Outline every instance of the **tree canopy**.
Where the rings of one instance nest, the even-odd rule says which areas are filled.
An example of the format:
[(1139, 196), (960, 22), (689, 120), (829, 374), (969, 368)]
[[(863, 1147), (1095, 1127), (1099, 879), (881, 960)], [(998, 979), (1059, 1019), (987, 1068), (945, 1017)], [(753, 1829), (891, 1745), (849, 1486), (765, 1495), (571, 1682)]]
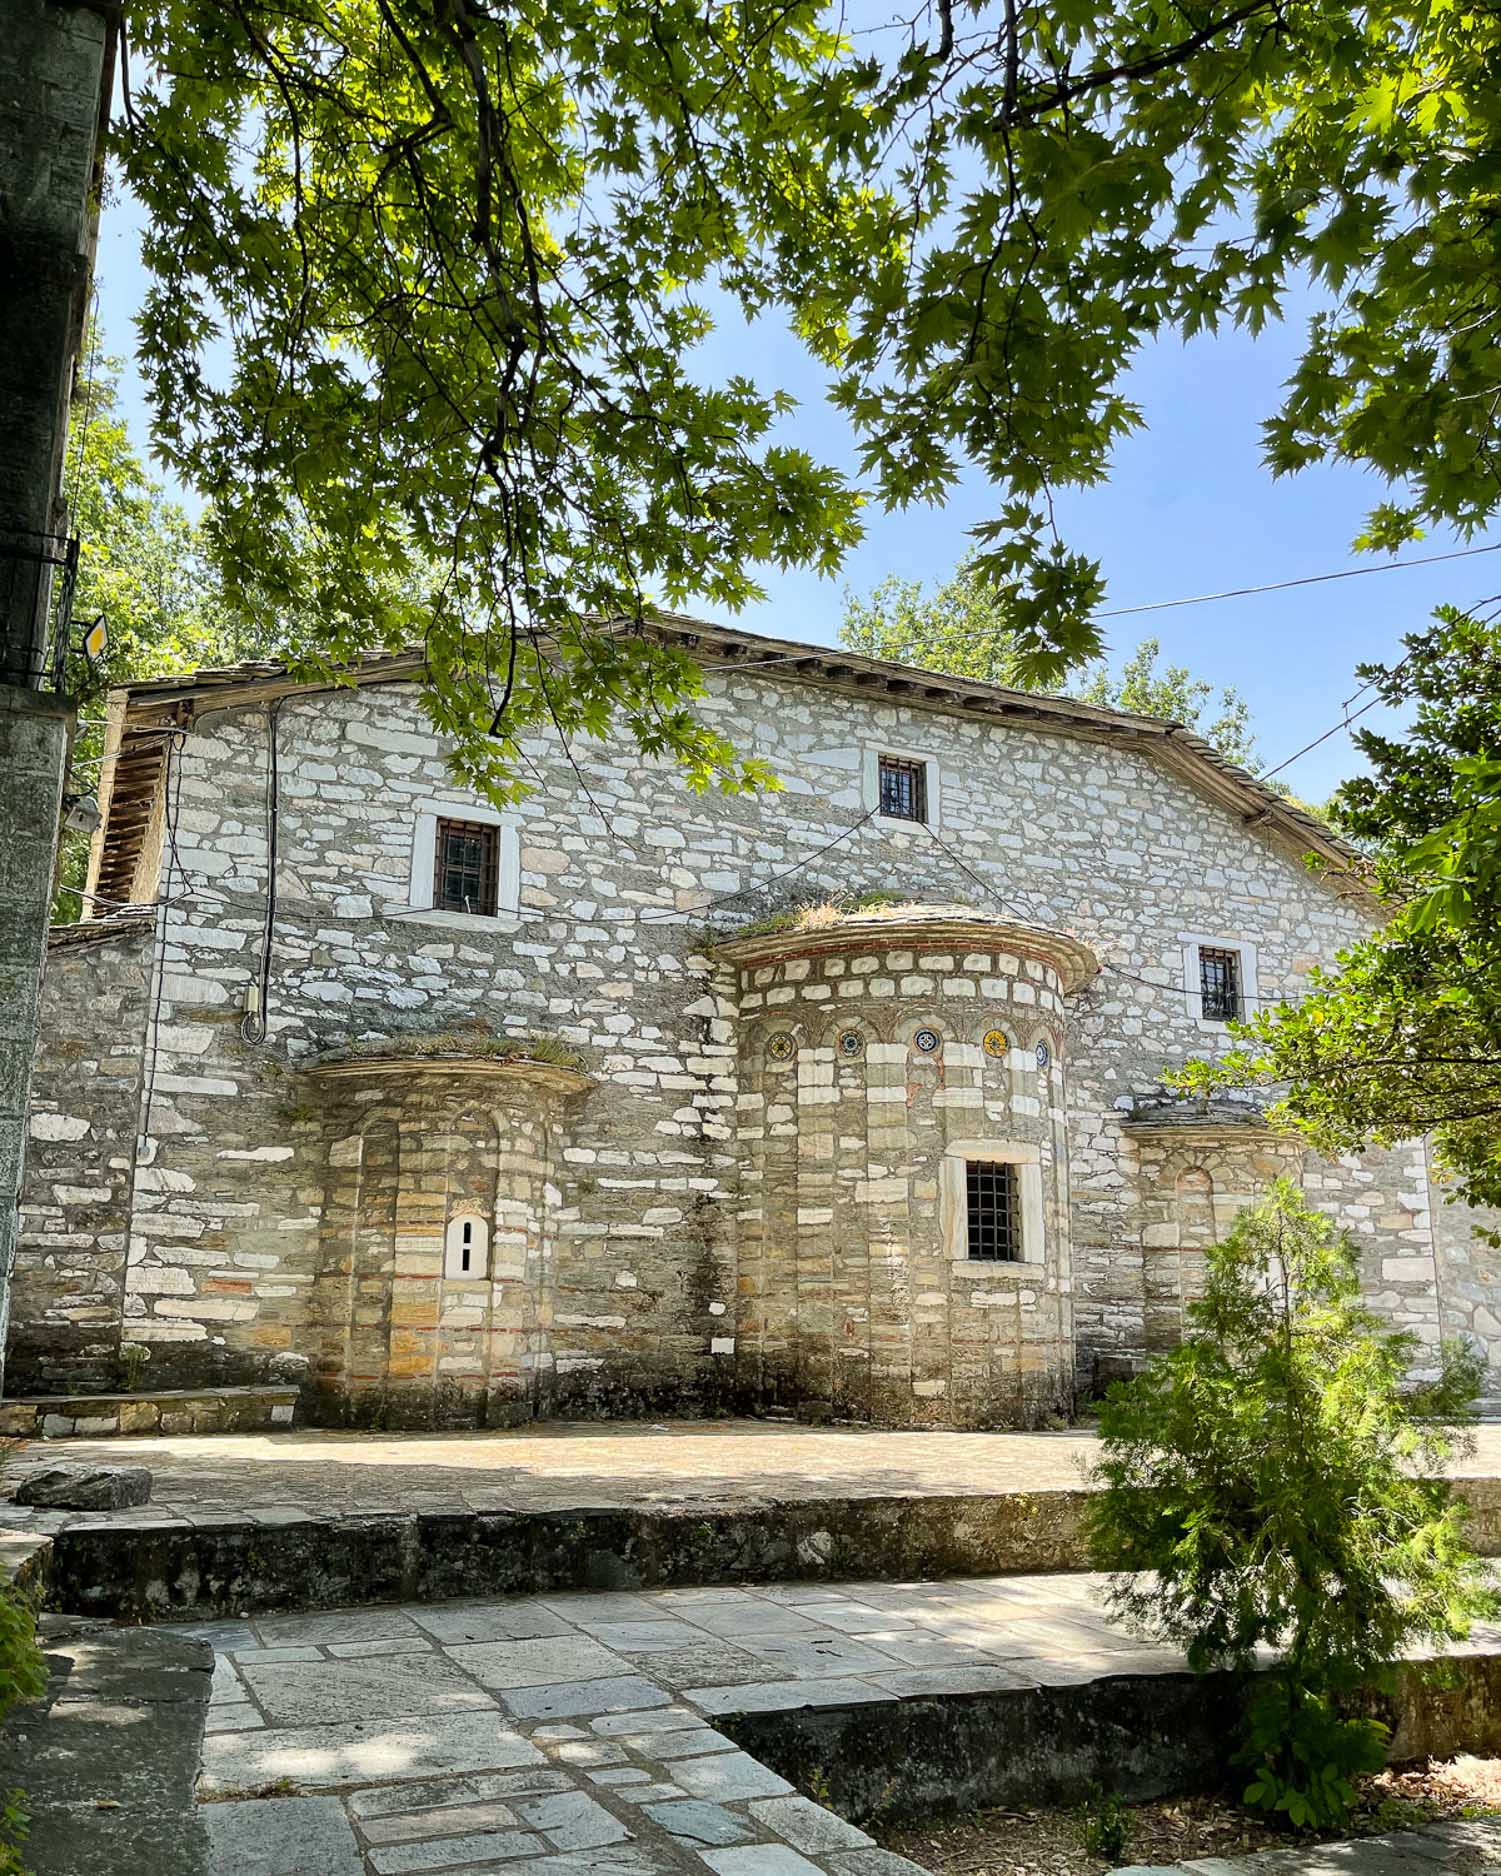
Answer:
[[(90, 331), (81, 371), (83, 392), (75, 403), (65, 467), (65, 494), (81, 550), (72, 606), (74, 618), (85, 623), (102, 614), (110, 628), (107, 653), (96, 666), (75, 654), (68, 671), (68, 690), (80, 713), (72, 754), (71, 790), (80, 795), (95, 793), (103, 741), (102, 714), (108, 688), (133, 678), (168, 675), (283, 650), (295, 622), (281, 621), (274, 633), (234, 612), (206, 552), (203, 529), (182, 505), (168, 499), (132, 444), (120, 404), (122, 361), (103, 353), (97, 329)], [(53, 917), (62, 922), (80, 917), (87, 848), (86, 838), (67, 833)]]
[[(904, 23), (846, 25), (844, 9), (810, 0), (741, 0), (707, 11), (677, 0), (603, 7), (584, 0), (236, 0), (128, 0), (125, 108), (113, 151), (150, 218), (142, 348), (165, 459), (212, 501), (210, 544), (243, 611), (316, 616), (324, 662), (425, 636), (433, 718), (456, 741), (460, 773), (496, 793), (511, 788), (517, 736), (551, 716), (569, 733), (619, 724), (701, 784), (738, 788), (767, 779), (691, 714), (696, 677), (685, 659), (630, 628), (650, 603), (734, 608), (754, 596), (757, 562), (836, 570), (870, 505), (942, 500), (969, 464), (996, 490), (979, 563), (1005, 596), (1017, 680), (1052, 685), (1099, 651), (1100, 572), (1054, 526), (1054, 492), (1105, 480), (1115, 445), (1143, 420), (1122, 387), (1134, 355), (1154, 335), (1264, 325), (1302, 282), (1323, 298), (1265, 447), (1274, 474), (1334, 458), (1372, 469), (1392, 486), (1365, 538), (1387, 548), (1439, 523), (1474, 529), (1496, 512), (1501, 219), (1495, 213), (1501, 17), (1417, 0), (1234, 0), (1164, 9), (1153, 0), (990, 6), (939, 0)], [(823, 367), (859, 446), (851, 477), (784, 440), (785, 397), (745, 375), (696, 376), (697, 348), (722, 304), (788, 323)], [(403, 569), (439, 568), (433, 588)]]
[(1015, 688), (1035, 687), (1018, 645), (1007, 596), (978, 571), (974, 555), (966, 555), (948, 578), (927, 594), (922, 582), (893, 574), (882, 579), (864, 597), (846, 588), (839, 642), (865, 655)]
[[(983, 572), (971, 554), (929, 595), (921, 582), (890, 574), (864, 597), (846, 589), (840, 643), (867, 655), (1021, 689), (1038, 688), (1013, 630), (1009, 598)], [(1249, 769), (1258, 765), (1247, 702), (1231, 687), (1220, 690), (1179, 664), (1159, 669), (1160, 641), (1147, 637), (1124, 662), (1117, 676), (1103, 658), (1084, 666), (1067, 685), (1068, 693), (1086, 702), (1177, 722), (1204, 736), (1226, 759)]]
[(1194, 1064), (1181, 1079), (1200, 1092), (1221, 1083), (1263, 1084), (1280, 1092), (1275, 1112), (1300, 1126), (1323, 1150), (1336, 1153), (1433, 1133), (1441, 1162), (1457, 1176), (1456, 1192), (1479, 1205), (1501, 1205), (1501, 712), (1501, 640), (1492, 621), (1443, 610), (1432, 629), (1407, 637), (1404, 657), (1390, 666), (1368, 665), (1360, 671), (1381, 701), (1413, 709), (1413, 727), (1403, 736), (1359, 729), (1354, 737), (1371, 770), (1340, 788), (1329, 807), (1337, 824), (1371, 853), (1371, 882), (1392, 910), (1387, 928), (1341, 955), (1337, 970), (1315, 973), (1303, 1001), (1262, 1011), (1240, 1030), (1238, 1044), (1219, 1062)]

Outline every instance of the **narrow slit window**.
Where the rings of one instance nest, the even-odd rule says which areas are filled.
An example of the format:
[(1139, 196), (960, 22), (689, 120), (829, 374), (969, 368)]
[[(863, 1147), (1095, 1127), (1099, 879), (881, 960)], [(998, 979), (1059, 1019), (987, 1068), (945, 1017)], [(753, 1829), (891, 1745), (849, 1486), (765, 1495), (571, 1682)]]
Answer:
[(1207, 1021), (1230, 1022), (1240, 1018), (1242, 1001), (1239, 956), (1234, 950), (1202, 946), (1199, 952), (1201, 1015)]
[(926, 824), (928, 816), (927, 766), (925, 762), (881, 755), (878, 767), (879, 791), (879, 810), (882, 816)]
[(494, 826), (453, 820), (439, 820), (436, 828), (434, 899), (435, 909), (493, 917), (497, 910), (499, 859), (498, 829)]
[(444, 1253), (443, 1272), (445, 1279), (455, 1281), (481, 1281), (487, 1276), (488, 1227), (483, 1217), (475, 1213), (456, 1215), (449, 1220), (444, 1232)]
[(1022, 1254), (1020, 1198), (1017, 1169), (1013, 1164), (987, 1161), (966, 1162), (967, 1238), (968, 1257), (975, 1261), (1021, 1261)]

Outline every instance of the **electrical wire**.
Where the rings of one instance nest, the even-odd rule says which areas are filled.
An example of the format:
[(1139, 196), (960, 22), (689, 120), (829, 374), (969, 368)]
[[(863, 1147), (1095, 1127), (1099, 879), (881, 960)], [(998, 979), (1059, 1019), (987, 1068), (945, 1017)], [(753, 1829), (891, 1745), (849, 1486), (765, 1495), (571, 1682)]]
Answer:
[(800, 871), (839, 845), (872, 820), (879, 810), (873, 807), (835, 837), (797, 862), (764, 880), (734, 892), (720, 895), (692, 908), (649, 909), (639, 914), (638, 923), (673, 917), (696, 915), (714, 910), (720, 905), (739, 900), (765, 890)]
[[(1009, 915), (1042, 926), (1046, 922), (1036, 910), (1027, 911), (1010, 902), (973, 868), (926, 823), (921, 824), (935, 845), (977, 886)], [(1188, 987), (1181, 981), (1160, 982), (1140, 976), (1106, 959), (1100, 959), (1100, 970), (1156, 992), (1166, 991), (1187, 995)], [(1303, 999), (1285, 995), (1267, 996), (1251, 993), (1241, 987), (1239, 994), (1242, 1002), (1274, 1005), (1297, 1003)]]
[(1094, 615), (1099, 618), (1116, 618), (1156, 612), (1367, 576), (1375, 574), (1460, 560), (1501, 551), (1501, 541), (1475, 547), (1298, 577), (1160, 602), (1104, 610)]
[(100, 348), (99, 336), (95, 330), (99, 305), (99, 286), (97, 276), (92, 284), (86, 342), (89, 347), (88, 370), (86, 381), (82, 422), (79, 427), (72, 477), (72, 494), (75, 499), (81, 478), (88, 434), (92, 423), (95, 388), (95, 378)]
[[(1469, 548), (1266, 582), (1249, 586), (1126, 607), (1103, 609), (1092, 616), (1097, 619), (1123, 618), (1277, 592), (1399, 570), (1432, 565), (1501, 552), (1501, 541)], [(896, 646), (886, 646), (867, 652), (853, 646), (814, 647), (735, 665), (735, 671), (753, 670), (843, 652), (899, 663), (905, 654), (919, 648), (910, 641)], [(1009, 634), (1013, 628), (1008, 624), (1000, 623), (947, 635), (965, 642)]]
[(177, 738), (167, 744), (163, 781), (163, 818), (168, 837), (166, 868), (166, 893), (158, 900), (154, 949), (155, 977), (148, 1037), (149, 1064), (143, 1089), (141, 1117), (137, 1138), (137, 1157), (149, 1137), (159, 1057), (159, 1036), (166, 962), (166, 930), (173, 899), (172, 892), (173, 872), (180, 858), (175, 837), (175, 823), (179, 812), (182, 771), (181, 750), (186, 741), (186, 732), (180, 732)]
[[(1264, 783), (1302, 757), (1340, 733), (1384, 701), (1379, 695), (1352, 713), (1348, 709), (1339, 721), (1274, 766), (1257, 771), (1255, 779)], [(1393, 672), (1394, 677), (1402, 667), (1398, 666)]]
[[(1382, 703), (1384, 699), (1378, 696), (1352, 713), (1349, 706), (1379, 683), (1391, 683), (1404, 672), (1418, 654), (1430, 642), (1438, 627), (1422, 634), (1416, 644), (1398, 664), (1370, 679), (1344, 700), (1340, 720), (1292, 754), (1273, 766), (1256, 771), (1256, 779), (1264, 782), (1337, 734)], [(1470, 616), (1477, 615), (1482, 607), (1494, 604), (1501, 596), (1492, 594), (1465, 609)], [(1491, 623), (1494, 613), (1484, 623)]]
[[(260, 1008), (254, 1019), (247, 1013), (240, 1029), (248, 1043), (265, 1041), (276, 907), (274, 890), (279, 818), (277, 737), (273, 721), (269, 738), (267, 788), (268, 860), (269, 896), (235, 895), (193, 879), (179, 853), (176, 838), (176, 799), (163, 819), (170, 853), (168, 885), (174, 872), (180, 873), (190, 892), (155, 904), (175, 904), (199, 895), (264, 908), (262, 952), (257, 977), (260, 994)], [(578, 927), (612, 925), (619, 927), (712, 915), (719, 907), (755, 896), (800, 873), (843, 844), (877, 817), (879, 808), (874, 806), (830, 839), (786, 867), (734, 891), (716, 895), (690, 907), (636, 909), (627, 921), (600, 914), (586, 918), (525, 907), (503, 915), (524, 923)], [(915, 823), (958, 870), (1007, 915), (1031, 924), (1047, 925), (1048, 914), (1008, 899), (926, 823)], [(1161, 982), (1141, 976), (1107, 960), (1101, 960), (1102, 971), (1156, 992), (1187, 993), (1182, 981)], [(1299, 1000), (1285, 996), (1264, 996), (1241, 990), (1244, 1002), (1275, 1005)], [(407, 907), (385, 913), (387, 919), (432, 916), (433, 907)], [(168, 755), (169, 766), (186, 736), (180, 730)], [(181, 761), (174, 766), (174, 796), (181, 793)]]
[[(841, 844), (874, 818), (878, 810), (872, 808), (821, 846), (776, 873), (735, 891), (718, 895), (689, 907), (651, 907), (631, 910), (630, 923), (638, 924), (675, 919), (686, 919), (712, 912), (720, 906), (753, 896), (798, 873)], [(623, 923), (606, 913), (584, 918), (539, 909), (519, 907), (496, 916), (538, 923), (588, 927)], [(389, 919), (431, 917), (437, 908), (429, 906), (402, 907), (384, 914)]]

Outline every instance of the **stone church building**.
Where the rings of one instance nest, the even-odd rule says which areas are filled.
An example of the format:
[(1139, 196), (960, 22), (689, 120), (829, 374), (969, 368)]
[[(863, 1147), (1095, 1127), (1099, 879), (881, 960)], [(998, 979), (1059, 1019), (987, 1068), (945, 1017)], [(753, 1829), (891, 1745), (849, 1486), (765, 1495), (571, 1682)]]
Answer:
[(626, 744), (530, 742), (533, 793), (504, 813), (455, 785), (419, 703), (416, 655), (373, 659), (341, 687), (307, 685), (268, 665), (138, 683), (114, 696), (89, 889), (100, 917), (54, 935), (8, 1358), (11, 1392), (108, 1392), (147, 1357), (152, 1388), (257, 1383), (289, 1352), (309, 1359), (301, 1412), (330, 1425), (501, 1425), (546, 1415), (788, 1412), (889, 1424), (1038, 1425), (1177, 1336), (1209, 1242), (1266, 1181), (1287, 1172), (1356, 1236), (1371, 1298), (1426, 1345), (1464, 1332), (1501, 1365), (1501, 1275), (1465, 1214), (1434, 1191), (1422, 1142), (1327, 1164), (1245, 1104), (1187, 1105), (1164, 1094), (1164, 1070), (1222, 1044), (1228, 1017), (1289, 996), (1377, 917), (1338, 841), (1178, 726), (665, 617), (650, 628), (703, 663), (705, 716), (784, 783), (761, 798), (700, 794)]

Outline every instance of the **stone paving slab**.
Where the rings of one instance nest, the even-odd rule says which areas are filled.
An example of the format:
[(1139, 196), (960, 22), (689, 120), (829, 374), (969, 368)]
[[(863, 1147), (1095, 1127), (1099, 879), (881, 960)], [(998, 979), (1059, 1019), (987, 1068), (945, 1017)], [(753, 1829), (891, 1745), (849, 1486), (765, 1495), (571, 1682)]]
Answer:
[[(1142, 1688), (1144, 1675), (1184, 1670), (1175, 1651), (1147, 1646), (1114, 1627), (1101, 1605), (1099, 1576), (1035, 1575), (900, 1585), (866, 1582), (525, 1598), (430, 1607), (394, 1605), (296, 1618), (265, 1616), (183, 1629), (216, 1648), (200, 1788), (219, 1876), (373, 1876), (747, 1876), (925, 1876), (916, 1866), (879, 1848), (863, 1830), (796, 1791), (790, 1779), (714, 1723), (788, 1730), (808, 1715), (884, 1716), (912, 1707), (922, 1728), (949, 1701), (1069, 1700), (1089, 1679)], [(1458, 1872), (1484, 1866), (1477, 1839), (1458, 1837), (1420, 1869), (1411, 1845), (1383, 1840), (1364, 1862), (1327, 1845), (1316, 1864), (1285, 1864), (1282, 1851), (1231, 1866), (1192, 1865), (1193, 1876), (1432, 1876), (1437, 1862)], [(735, 1652), (765, 1665), (769, 1679), (746, 1682), (737, 1662), (684, 1692), (641, 1672), (662, 1627), (673, 1630), (679, 1653), (709, 1664), (731, 1634)], [(948, 1642), (957, 1658), (937, 1665), (910, 1664), (913, 1634)], [(1477, 1631), (1476, 1646), (1501, 1656), (1501, 1626)], [(881, 1777), (890, 1763), (876, 1744), (863, 1754)], [(1077, 1725), (1064, 1706), (1045, 1725)]]
[[(193, 1638), (162, 1631), (109, 1628), (47, 1616), (40, 1631), (50, 1679), (44, 1699), (15, 1708), (0, 1735), (0, 1790), (23, 1789), (30, 1825), (23, 1864), (38, 1876), (203, 1876), (207, 1853), (202, 1806), (193, 1804), (204, 1706), (209, 1696), (211, 1651)], [(249, 1859), (237, 1876), (261, 1876)], [(331, 1867), (327, 1876), (346, 1876)]]
[(258, 1799), (200, 1807), (208, 1838), (210, 1876), (285, 1876), (302, 1869), (320, 1876), (365, 1876), (364, 1855), (338, 1799), (297, 1797), (272, 1800)]

